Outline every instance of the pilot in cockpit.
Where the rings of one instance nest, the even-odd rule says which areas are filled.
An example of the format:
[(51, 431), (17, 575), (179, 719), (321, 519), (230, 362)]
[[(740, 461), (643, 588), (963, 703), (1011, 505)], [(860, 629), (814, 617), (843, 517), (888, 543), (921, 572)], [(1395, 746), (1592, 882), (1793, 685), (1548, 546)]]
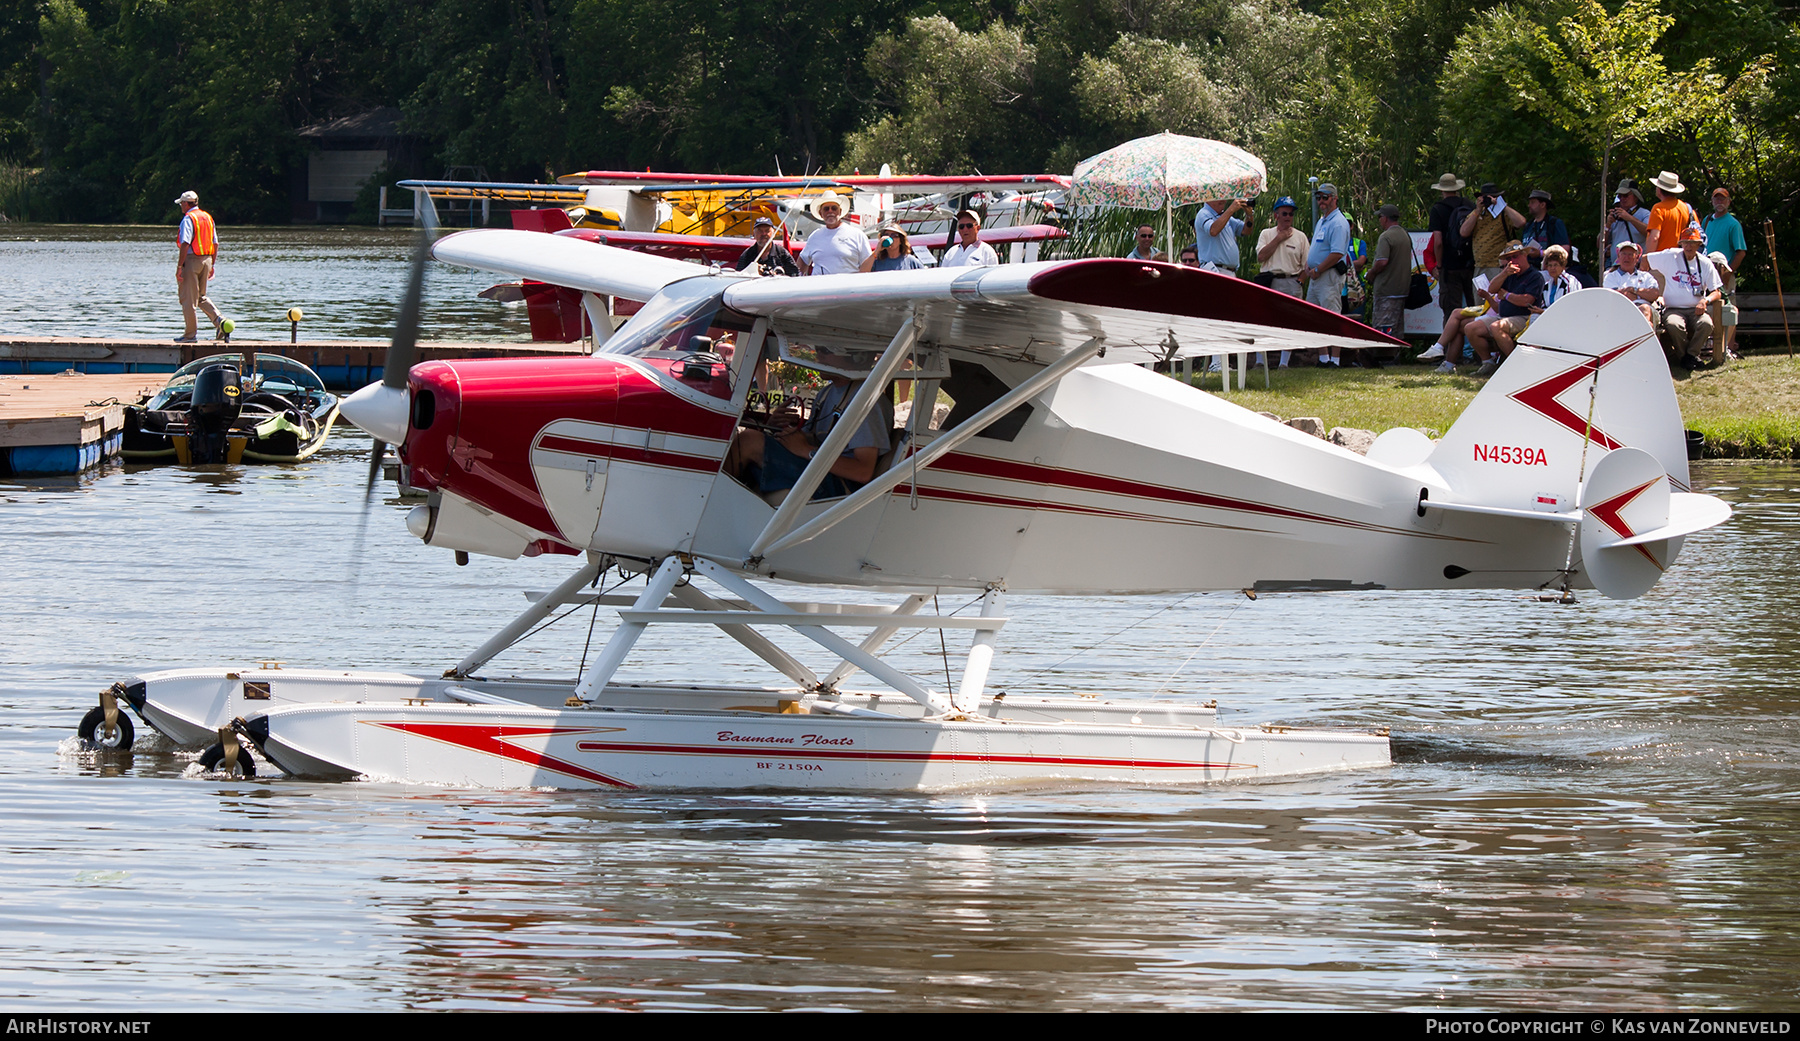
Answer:
[[(809, 417), (800, 423), (796, 414), (786, 413), (786, 422), (766, 430), (750, 427), (739, 428), (726, 461), (726, 470), (752, 489), (763, 494), (792, 488), (855, 394), (857, 384), (841, 374), (830, 373), (830, 382), (816, 394)], [(890, 448), (890, 435), (884, 408), (873, 408), (813, 495), (814, 500), (846, 496), (873, 478), (879, 458)], [(820, 361), (843, 364), (849, 360), (821, 352)]]

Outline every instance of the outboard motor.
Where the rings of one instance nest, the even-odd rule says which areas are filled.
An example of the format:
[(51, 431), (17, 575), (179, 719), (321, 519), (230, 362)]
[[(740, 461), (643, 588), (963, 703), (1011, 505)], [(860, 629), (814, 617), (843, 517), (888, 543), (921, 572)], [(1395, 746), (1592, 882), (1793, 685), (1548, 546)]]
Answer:
[(190, 409), (189, 434), (191, 460), (195, 465), (228, 462), (229, 445), (227, 435), (240, 414), (241, 394), (238, 369), (234, 366), (221, 364), (205, 367), (196, 376)]

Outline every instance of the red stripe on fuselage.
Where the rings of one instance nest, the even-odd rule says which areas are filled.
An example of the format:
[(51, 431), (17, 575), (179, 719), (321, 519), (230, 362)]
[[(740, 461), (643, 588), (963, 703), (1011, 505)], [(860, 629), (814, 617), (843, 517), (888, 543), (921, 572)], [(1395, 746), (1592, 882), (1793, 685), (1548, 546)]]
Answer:
[(626, 462), (638, 462), (659, 466), (710, 473), (719, 470), (724, 453), (723, 444), (717, 457), (703, 457), (609, 444), (603, 442), (552, 435), (546, 435), (539, 439), (538, 448), (585, 457), (614, 459)]
[[(1017, 482), (1239, 512), (1354, 529), (1435, 538), (1445, 537), (1427, 532), (1351, 520), (1245, 500), (1104, 475), (956, 452), (952, 452), (931, 464), (928, 469)], [(1018, 500), (1019, 505), (1029, 508), (1060, 507), (1064, 504)], [(1144, 516), (1148, 519), (1182, 522), (1177, 518)]]

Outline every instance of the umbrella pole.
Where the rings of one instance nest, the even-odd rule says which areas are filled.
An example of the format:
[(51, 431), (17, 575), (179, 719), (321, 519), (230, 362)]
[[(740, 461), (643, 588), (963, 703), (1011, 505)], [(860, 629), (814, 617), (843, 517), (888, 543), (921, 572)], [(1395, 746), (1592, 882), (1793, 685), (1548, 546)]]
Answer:
[(1172, 233), (1172, 202), (1170, 196), (1165, 194), (1165, 253), (1172, 263), (1178, 255), (1173, 242)]

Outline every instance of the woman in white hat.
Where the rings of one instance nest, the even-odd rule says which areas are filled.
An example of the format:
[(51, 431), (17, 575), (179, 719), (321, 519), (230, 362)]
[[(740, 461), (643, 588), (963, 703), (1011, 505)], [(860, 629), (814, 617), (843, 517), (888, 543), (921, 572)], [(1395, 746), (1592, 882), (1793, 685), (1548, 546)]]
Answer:
[(880, 227), (876, 250), (861, 262), (860, 268), (862, 272), (920, 269), (924, 266), (913, 253), (907, 233), (895, 222), (890, 221)]
[(836, 192), (826, 191), (813, 204), (813, 212), (825, 226), (808, 236), (798, 260), (803, 275), (820, 275), (858, 272), (862, 262), (871, 252), (868, 240), (859, 227), (843, 222), (843, 204)]

